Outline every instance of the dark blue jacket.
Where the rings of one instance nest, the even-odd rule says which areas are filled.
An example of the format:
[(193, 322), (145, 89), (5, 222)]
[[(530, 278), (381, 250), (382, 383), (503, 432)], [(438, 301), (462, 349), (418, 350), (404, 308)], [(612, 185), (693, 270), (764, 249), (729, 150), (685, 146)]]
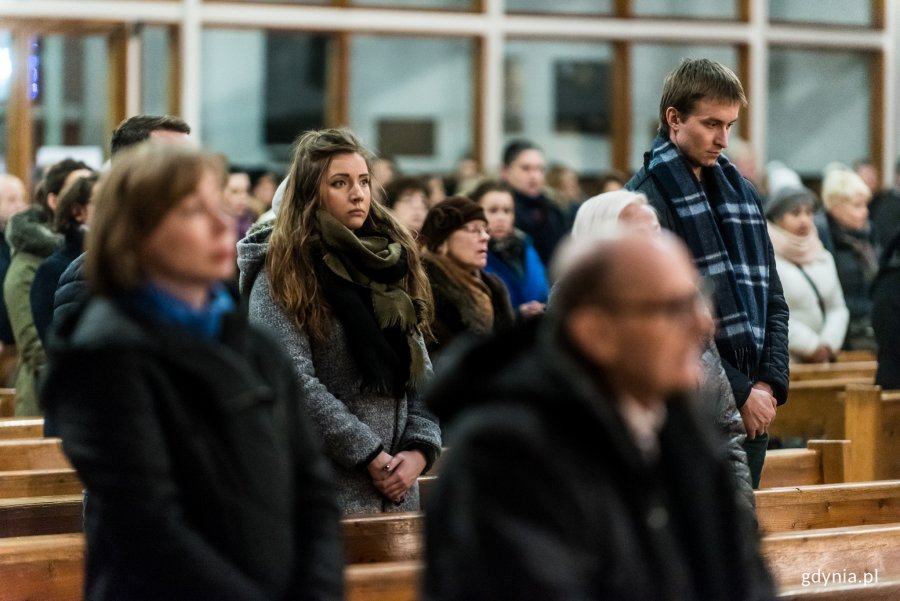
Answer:
[(543, 303), (547, 302), (549, 290), (544, 266), (529, 238), (523, 236), (521, 245), (522, 251), (518, 266), (512, 266), (492, 250), (489, 249), (487, 265), (485, 271), (496, 275), (501, 279), (508, 290), (512, 306), (517, 312), (519, 306), (527, 302), (536, 301)]
[(46, 346), (48, 329), (53, 319), (54, 307), (54, 299), (60, 278), (70, 264), (83, 253), (84, 232), (77, 230), (66, 235), (64, 245), (48, 257), (37, 269), (30, 293), (30, 300), (34, 323), (42, 343)]
[(61, 323), (68, 321), (69, 316), (78, 313), (89, 298), (89, 293), (84, 276), (84, 265), (85, 255), (83, 254), (72, 261), (59, 278), (53, 301), (53, 309), (52, 328), (57, 329)]

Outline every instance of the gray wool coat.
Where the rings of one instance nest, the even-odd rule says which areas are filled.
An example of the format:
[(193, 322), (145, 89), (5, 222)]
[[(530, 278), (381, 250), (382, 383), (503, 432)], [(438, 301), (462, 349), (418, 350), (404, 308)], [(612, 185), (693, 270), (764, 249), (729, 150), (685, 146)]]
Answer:
[(701, 358), (705, 376), (700, 395), (705, 399), (704, 407), (707, 413), (713, 417), (718, 430), (723, 436), (726, 458), (734, 478), (739, 505), (748, 510), (751, 515), (755, 515), (755, 500), (750, 472), (745, 451), (742, 446), (746, 438), (746, 434), (740, 413), (736, 406), (734, 396), (726, 373), (722, 365), (722, 360), (714, 344), (709, 343)]
[[(328, 340), (320, 344), (313, 343), (305, 332), (297, 328), (273, 298), (264, 262), (270, 227), (251, 233), (237, 245), (241, 292), (249, 299), (249, 321), (268, 328), (282, 344), (291, 359), (305, 398), (307, 411), (317, 426), (326, 454), (334, 464), (339, 505), (345, 514), (419, 510), (419, 493), (417, 484), (409, 491), (403, 503), (397, 507), (374, 487), (365, 465), (381, 446), (392, 455), (414, 443), (431, 447), (439, 455), (441, 447), (441, 433), (437, 418), (428, 410), (419, 395), (407, 395), (401, 398), (364, 393), (360, 389), (362, 379), (350, 352), (342, 324), (334, 319)], [(426, 360), (427, 373), (431, 376), (431, 362)], [(417, 340), (425, 352), (424, 339)]]

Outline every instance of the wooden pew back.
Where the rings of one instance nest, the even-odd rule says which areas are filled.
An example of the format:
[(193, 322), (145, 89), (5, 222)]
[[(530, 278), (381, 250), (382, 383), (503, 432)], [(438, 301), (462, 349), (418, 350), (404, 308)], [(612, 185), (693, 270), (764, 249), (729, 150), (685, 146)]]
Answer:
[(833, 440), (823, 441), (811, 440), (805, 449), (785, 449), (768, 451), (761, 476), (760, 489), (777, 487), (841, 483), (852, 479), (850, 460), (851, 442), (846, 440)]
[[(0, 601), (50, 600), (55, 601), (83, 601), (84, 536), (80, 534), (59, 534), (0, 539), (0, 580), (3, 584), (0, 594)], [(416, 601), (421, 597), (419, 592), (423, 566), (420, 560), (348, 565), (345, 570), (346, 601)]]
[(800, 588), (810, 573), (820, 570), (824, 573), (856, 574), (856, 578), (861, 581), (864, 573), (878, 570), (881, 578), (892, 579), (900, 575), (900, 524), (872, 525), (777, 533), (765, 537), (762, 542), (762, 551), (780, 588)]
[(55, 469), (70, 468), (71, 466), (62, 449), (61, 440), (57, 438), (51, 438), (39, 439), (22, 439), (0, 440), (0, 472), (9, 471), (43, 469)]
[(44, 422), (43, 418), (10, 418), (0, 418), (0, 440), (31, 438), (39, 438), (43, 437), (43, 432)]
[(872, 360), (868, 361), (854, 361), (819, 364), (790, 364), (790, 379), (792, 383), (801, 381), (856, 378), (864, 378), (873, 383), (877, 369), (877, 361)]
[(803, 530), (873, 524), (900, 523), (900, 480), (888, 481), (775, 488), (755, 491), (756, 507), (760, 530), (765, 534), (794, 530)]
[(15, 388), (0, 388), (0, 418), (13, 417), (15, 414)]
[(38, 497), (24, 497), (0, 499), (0, 538), (52, 534), (77, 533), (82, 531), (83, 494), (78, 494)]
[(22, 470), (0, 472), (0, 498), (30, 497), (78, 494), (82, 492), (83, 486), (73, 468), (59, 469)]
[(81, 601), (83, 597), (83, 573), (84, 539), (82, 534), (50, 535), (0, 539), (0, 583), (3, 583), (0, 598), (4, 601), (46, 600), (59, 601)]
[(345, 545), (345, 559), (347, 564), (403, 561), (420, 559), (424, 554), (424, 516), (418, 512), (405, 512), (354, 516), (348, 516), (341, 521)]

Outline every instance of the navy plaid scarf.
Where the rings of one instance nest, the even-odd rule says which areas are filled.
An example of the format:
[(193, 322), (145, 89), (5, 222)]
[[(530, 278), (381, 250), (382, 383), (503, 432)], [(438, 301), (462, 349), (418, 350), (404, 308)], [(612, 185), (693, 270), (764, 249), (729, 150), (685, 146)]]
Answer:
[(661, 135), (654, 140), (647, 168), (666, 196), (681, 226), (683, 236), (694, 257), (699, 272), (714, 283), (717, 318), (716, 341), (727, 344), (739, 358), (746, 351), (755, 351), (755, 358), (748, 357), (743, 371), (756, 364), (761, 356), (765, 338), (769, 275), (767, 226), (758, 204), (740, 173), (725, 157), (720, 155), (715, 166), (703, 169), (704, 188), (697, 180), (690, 166), (673, 143)]

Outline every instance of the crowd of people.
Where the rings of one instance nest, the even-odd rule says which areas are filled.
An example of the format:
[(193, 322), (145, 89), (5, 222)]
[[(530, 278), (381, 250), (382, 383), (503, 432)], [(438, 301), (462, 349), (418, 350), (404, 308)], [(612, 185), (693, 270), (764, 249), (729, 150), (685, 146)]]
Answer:
[(547, 165), (543, 150), (531, 140), (509, 142), (497, 177), (487, 177), (467, 158), (452, 177), (410, 177), (374, 154), (348, 129), (311, 130), (298, 136), (287, 175), (249, 172), (190, 144), (190, 127), (177, 117), (136, 116), (123, 121), (113, 134), (110, 166), (100, 174), (71, 158), (49, 167), (28, 204), (23, 183), (0, 175), (0, 271), (3, 279), (0, 367), (15, 348), (16, 413), (45, 416), (45, 433), (58, 436), (86, 487), (87, 599), (341, 599), (342, 592), (341, 515), (420, 510), (419, 483), (448, 444), (452, 449), (427, 513), (426, 599), (771, 599), (775, 590), (760, 556), (752, 507), (777, 407), (787, 401), (789, 361), (833, 362), (842, 349), (878, 350), (880, 384), (900, 388), (900, 224), (896, 223), (900, 192), (865, 183), (865, 167), (828, 166), (818, 195), (785, 165), (771, 165), (763, 178), (728, 155), (731, 130), (747, 100), (736, 74), (712, 60), (684, 60), (663, 82), (658, 134), (635, 175), (610, 173), (589, 199), (572, 169)]

